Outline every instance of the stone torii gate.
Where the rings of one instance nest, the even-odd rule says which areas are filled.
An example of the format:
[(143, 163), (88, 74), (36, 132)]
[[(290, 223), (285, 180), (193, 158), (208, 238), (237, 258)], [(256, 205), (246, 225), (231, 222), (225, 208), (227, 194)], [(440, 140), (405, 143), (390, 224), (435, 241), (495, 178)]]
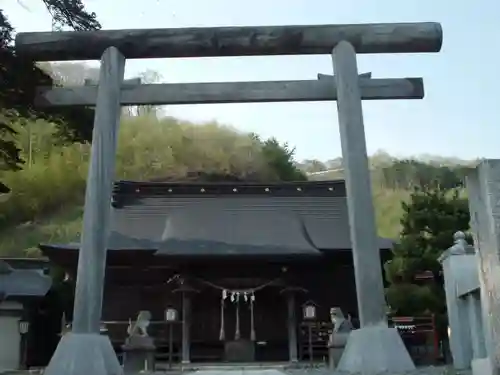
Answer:
[[(37, 61), (59, 61), (101, 59), (99, 85), (65, 88), (40, 87), (36, 102), (39, 106), (60, 106), (87, 105), (96, 107), (90, 165), (85, 200), (84, 218), (75, 295), (73, 330), (62, 338), (46, 370), (45, 375), (114, 375), (122, 372), (108, 337), (99, 335), (112, 188), (115, 168), (115, 156), (121, 105), (275, 102), (298, 101), (337, 101), (342, 151), (345, 167), (350, 233), (352, 242), (358, 305), (361, 328), (351, 334), (343, 356), (338, 366), (339, 370), (372, 374), (383, 372), (400, 372), (414, 369), (414, 365), (396, 330), (387, 326), (381, 262), (377, 241), (362, 111), (362, 100), (391, 99), (423, 99), (423, 83), (421, 78), (386, 79), (372, 79), (370, 75), (358, 75), (356, 54), (385, 53), (439, 52), (442, 42), (442, 29), (438, 23), (420, 23), (252, 27), (198, 28), (21, 33), (16, 36), (16, 49), (21, 56)], [(334, 76), (318, 76), (318, 80), (255, 82), (170, 84), (135, 85), (123, 82), (126, 59), (147, 58), (272, 55), (303, 55), (308, 54), (332, 54)]]

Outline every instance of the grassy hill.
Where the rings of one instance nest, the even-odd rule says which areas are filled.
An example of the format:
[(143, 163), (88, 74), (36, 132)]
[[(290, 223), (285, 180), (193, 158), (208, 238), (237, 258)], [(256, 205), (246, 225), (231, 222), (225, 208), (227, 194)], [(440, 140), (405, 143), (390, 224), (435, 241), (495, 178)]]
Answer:
[[(12, 188), (13, 193), (4, 201), (0, 203), (0, 256), (38, 256), (37, 245), (41, 242), (63, 243), (75, 240), (79, 237), (82, 221), (82, 207), (89, 152), (89, 146), (80, 144), (60, 145), (53, 139), (54, 125), (43, 121), (35, 121), (23, 127), (18, 126), (20, 145), (27, 164), (24, 170), (17, 172), (5, 172), (0, 175), (1, 180)], [(116, 179), (144, 180), (168, 177), (173, 180), (184, 180), (192, 171), (222, 172), (245, 179), (250, 178), (264, 181), (275, 180), (279, 177), (266, 163), (261, 145), (255, 138), (216, 123), (194, 124), (170, 118), (158, 120), (153, 117), (132, 117), (125, 119), (122, 123), (117, 161)], [(388, 189), (378, 183), (374, 183), (374, 197), (379, 235), (397, 238), (401, 211), (401, 202), (409, 197), (408, 189)], [(311, 176), (311, 179), (336, 179), (342, 177), (342, 170)], [(391, 164), (386, 161), (381, 165), (372, 165), (375, 173)]]

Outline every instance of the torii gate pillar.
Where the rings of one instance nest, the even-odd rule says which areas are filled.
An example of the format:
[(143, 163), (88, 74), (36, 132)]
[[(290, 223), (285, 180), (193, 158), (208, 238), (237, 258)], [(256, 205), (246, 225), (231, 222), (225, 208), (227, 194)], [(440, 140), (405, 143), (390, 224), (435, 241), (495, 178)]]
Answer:
[(334, 49), (332, 53), (334, 72), (337, 88), (337, 106), (343, 159), (346, 183), (348, 213), (356, 282), (358, 308), (361, 328), (352, 332), (338, 366), (338, 370), (353, 373), (369, 374), (390, 373), (402, 373), (416, 368), (396, 328), (388, 328), (387, 322), (380, 254), (377, 238), (375, 220), (363, 119), (362, 106), (355, 48), (349, 43), (343, 40)]
[(107, 245), (111, 210), (112, 191), (115, 173), (115, 165), (118, 131), (121, 110), (121, 89), (124, 75), (125, 59), (118, 49), (110, 47), (102, 54), (94, 123), (90, 165), (88, 173), (84, 208), (83, 227), (78, 263), (72, 331), (62, 337), (51, 360), (43, 374), (50, 375), (121, 375), (123, 371), (108, 336), (100, 334), (100, 328)]

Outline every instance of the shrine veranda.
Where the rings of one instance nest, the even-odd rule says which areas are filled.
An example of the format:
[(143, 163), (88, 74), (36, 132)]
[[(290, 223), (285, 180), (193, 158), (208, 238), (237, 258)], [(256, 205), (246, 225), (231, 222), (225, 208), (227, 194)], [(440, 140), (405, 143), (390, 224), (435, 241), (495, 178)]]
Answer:
[[(111, 207), (116, 146), (121, 106), (137, 104), (183, 104), (298, 101), (336, 101), (346, 181), (340, 183), (345, 194), (335, 201), (346, 209), (336, 222), (323, 222), (323, 231), (331, 236), (333, 232), (348, 234), (349, 246), (343, 250), (347, 260), (352, 256), (356, 286), (356, 311), (362, 327), (352, 332), (338, 367), (342, 371), (370, 373), (409, 371), (415, 367), (395, 329), (387, 328), (379, 240), (376, 235), (361, 100), (408, 99), (423, 99), (423, 83), (421, 78), (375, 79), (357, 72), (356, 54), (368, 53), (416, 53), (439, 52), (442, 42), (442, 31), (439, 23), (425, 23), (203, 28), (41, 33), (19, 33), (16, 38), (16, 49), (20, 55), (38, 61), (102, 59), (98, 86), (63, 88), (40, 88), (35, 102), (42, 106), (92, 105), (96, 109), (81, 242), (72, 253), (78, 255), (72, 334), (64, 335), (45, 374), (118, 374), (121, 370), (108, 338), (99, 334), (102, 316), (105, 270), (108, 263), (107, 280), (121, 273), (113, 272), (113, 262), (132, 264), (110, 249), (117, 210)], [(301, 260), (291, 280), (284, 276), (285, 270), (304, 256), (304, 249), (316, 251), (321, 258), (327, 252), (316, 243), (311, 243), (306, 220), (286, 204), (270, 203), (269, 211), (249, 213), (236, 204), (238, 198), (230, 197), (240, 218), (232, 223), (237, 233), (252, 231), (252, 236), (226, 238), (214, 222), (223, 222), (225, 213), (219, 207), (229, 202), (225, 192), (215, 191), (210, 204), (216, 215), (207, 217), (205, 212), (191, 207), (166, 219), (161, 237), (151, 238), (137, 233), (131, 240), (135, 245), (126, 249), (148, 275), (163, 276), (162, 283), (168, 282), (166, 271), (152, 271), (151, 255), (173, 251), (190, 265), (196, 254), (188, 254), (194, 249), (204, 249), (206, 262), (215, 262), (213, 270), (220, 270), (226, 261), (239, 259), (231, 252), (216, 256), (218, 249), (246, 248), (260, 253), (261, 259), (250, 268), (247, 259), (244, 267), (232, 265), (238, 282), (232, 287), (219, 286), (228, 291), (256, 288), (262, 281), (251, 281), (256, 272), (244, 276), (244, 269), (265, 271), (264, 282), (280, 282), (286, 296), (311, 293), (311, 301), (321, 300), (326, 304), (354, 304), (335, 295), (338, 289), (330, 289), (317, 265), (306, 273), (309, 262)], [(291, 81), (134, 85), (123, 84), (126, 58), (212, 57), (266, 55), (297, 55), (301, 54), (332, 54), (333, 76), (318, 76), (317, 80)], [(250, 355), (261, 349), (258, 343), (259, 325), (269, 324), (267, 315), (257, 316), (257, 292), (248, 294), (252, 314), (246, 318), (237, 311), (223, 315), (238, 317), (240, 332), (218, 334), (218, 341), (226, 342), (229, 335), (235, 346), (247, 342), (240, 351)], [(297, 345), (293, 337), (298, 323), (292, 309), (285, 310), (270, 288), (264, 288), (262, 298), (288, 316), (280, 329), (277, 324), (262, 332), (286, 339), (285, 353), (290, 361), (297, 361)], [(193, 304), (210, 296), (193, 285), (195, 272), (183, 270), (178, 291), (184, 307), (181, 321), (190, 319)], [(237, 223), (264, 223), (269, 215), (286, 224), (297, 228), (296, 234), (279, 238), (270, 236), (264, 243), (259, 235), (267, 230), (262, 225), (239, 227)], [(213, 332), (222, 318), (219, 298), (214, 298), (220, 308), (212, 304), (211, 323), (206, 323)], [(213, 227), (219, 237), (212, 238), (204, 231), (194, 233), (188, 229), (193, 222)], [(310, 196), (323, 199), (336, 189), (321, 192), (322, 184), (309, 183)], [(193, 331), (190, 324), (184, 324), (181, 336), (184, 343), (202, 331)], [(180, 357), (184, 363), (191, 360), (191, 345), (182, 345)], [(264, 266), (272, 257), (264, 249), (276, 251), (283, 259), (270, 266)], [(335, 263), (324, 262), (324, 277), (341, 277), (327, 267)], [(144, 240), (155, 240), (156, 247), (143, 249)], [(215, 284), (206, 274), (196, 279)], [(146, 183), (137, 187), (139, 196), (143, 188), (154, 189)], [(101, 358), (92, 363), (84, 360), (90, 355)], [(247, 189), (249, 184), (241, 184), (233, 193)], [(142, 274), (138, 267), (126, 275)], [(331, 308), (316, 301), (319, 310)], [(242, 250), (238, 255), (243, 260), (249, 255)], [(75, 258), (67, 265), (75, 270)], [(285, 189), (296, 189), (301, 186), (287, 185)], [(243, 319), (253, 322), (243, 328)], [(316, 286), (304, 286), (316, 279)], [(154, 266), (163, 264), (155, 259)], [(374, 348), (372, 342), (382, 343)]]

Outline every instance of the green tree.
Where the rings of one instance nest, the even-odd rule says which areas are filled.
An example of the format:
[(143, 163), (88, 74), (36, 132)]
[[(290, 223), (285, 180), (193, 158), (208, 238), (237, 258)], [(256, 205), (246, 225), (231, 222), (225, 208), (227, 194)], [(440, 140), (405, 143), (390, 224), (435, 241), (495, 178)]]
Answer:
[[(17, 143), (17, 133), (13, 125), (14, 122), (25, 122), (35, 116), (50, 118), (61, 117), (79, 128), (85, 128), (92, 117), (92, 113), (73, 109), (64, 109), (36, 111), (33, 107), (36, 86), (52, 85), (52, 78), (33, 62), (18, 57), (15, 52), (12, 35), (14, 30), (3, 10), (0, 8), (0, 80), (2, 84), (0, 90), (0, 170), (16, 170), (21, 169), (24, 163), (20, 155), (20, 149)], [(81, 0), (42, 0), (53, 18), (55, 30), (61, 29), (64, 25), (79, 31), (98, 29), (102, 27), (96, 19), (96, 15), (86, 11)]]
[[(453, 245), (453, 235), (457, 230), (466, 232), (469, 228), (469, 214), (467, 200), (461, 197), (459, 189), (443, 189), (436, 185), (432, 187), (416, 188), (411, 195), (408, 203), (402, 203), (403, 213), (401, 224), (400, 240), (393, 250), (393, 258), (385, 264), (386, 277), (389, 284), (387, 291), (387, 298), (392, 311), (397, 314), (405, 314), (416, 315), (429, 312), (442, 313), (445, 307), (442, 284), (441, 267), (437, 259), (444, 251)], [(433, 279), (424, 283), (417, 281), (416, 276), (425, 272), (432, 272)]]
[(289, 147), (288, 143), (280, 144), (276, 138), (271, 138), (263, 142), (258, 135), (252, 134), (253, 138), (262, 145), (262, 152), (265, 159), (269, 166), (276, 174), (279, 180), (284, 181), (306, 181), (307, 177), (304, 172), (300, 170), (294, 160), (295, 149)]
[(90, 13), (85, 10), (85, 7), (81, 0), (42, 0), (42, 1), (51, 15), (53, 20), (53, 26), (54, 30), (61, 30), (65, 25), (76, 31), (81, 31), (96, 30), (102, 27), (96, 18), (96, 14), (92, 12)]

